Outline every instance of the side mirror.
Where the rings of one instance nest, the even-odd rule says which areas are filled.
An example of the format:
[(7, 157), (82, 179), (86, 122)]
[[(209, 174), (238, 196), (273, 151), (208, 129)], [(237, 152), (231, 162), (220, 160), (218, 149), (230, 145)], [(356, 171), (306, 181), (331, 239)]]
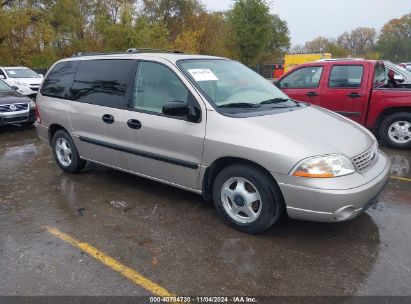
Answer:
[(162, 113), (171, 116), (182, 117), (187, 116), (188, 120), (194, 122), (198, 121), (199, 117), (198, 113), (197, 112), (194, 108), (195, 107), (189, 107), (186, 103), (178, 101), (170, 101), (165, 104), (162, 109)]
[(11, 87), (12, 89), (17, 91), (19, 88), (17, 86), (13, 86)]
[(399, 75), (395, 75), (394, 78), (398, 83), (403, 83), (405, 81), (404, 78)]
[(42, 74), (37, 74), (42, 78), (45, 76)]
[(0, 79), (5, 79), (5, 76), (4, 75), (0, 75)]

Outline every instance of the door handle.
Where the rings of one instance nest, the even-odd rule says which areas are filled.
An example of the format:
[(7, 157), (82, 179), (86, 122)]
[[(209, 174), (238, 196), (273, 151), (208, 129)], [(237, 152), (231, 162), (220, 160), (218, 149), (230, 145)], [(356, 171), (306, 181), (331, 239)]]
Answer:
[(104, 122), (108, 124), (112, 124), (114, 121), (114, 116), (110, 114), (104, 114), (102, 117), (102, 119)]
[(306, 93), (306, 96), (313, 97), (320, 96), (315, 92), (310, 92)]
[(139, 120), (133, 119), (129, 119), (127, 122), (127, 124), (130, 128), (135, 129), (140, 129), (142, 126), (141, 122)]
[(362, 97), (362, 95), (358, 93), (354, 92), (350, 92), (352, 93), (347, 94), (347, 96), (353, 98), (357, 98)]

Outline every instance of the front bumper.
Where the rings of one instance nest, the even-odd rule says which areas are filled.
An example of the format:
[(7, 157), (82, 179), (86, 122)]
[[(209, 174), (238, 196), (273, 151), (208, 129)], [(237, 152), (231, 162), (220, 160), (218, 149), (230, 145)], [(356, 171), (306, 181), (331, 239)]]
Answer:
[(36, 120), (35, 109), (28, 109), (30, 110), (12, 112), (4, 113), (0, 113), (0, 125), (16, 124), (23, 123), (32, 123)]
[[(376, 200), (378, 195), (381, 191), (389, 178), (390, 168), (390, 161), (383, 152), (380, 152), (377, 163), (368, 171), (362, 174), (358, 173), (351, 175), (330, 179), (316, 179), (313, 183), (314, 188), (306, 185), (301, 185), (301, 179), (305, 179), (304, 183), (314, 179), (309, 179), (302, 177), (286, 177), (287, 182), (278, 180), (279, 176), (273, 175), (277, 180), (286, 204), (287, 212), (290, 218), (300, 219), (304, 220), (326, 222), (334, 222), (352, 219), (371, 206)], [(296, 183), (289, 183), (294, 179)], [(324, 187), (319, 187), (322, 183)], [(341, 187), (337, 187), (339, 183)]]

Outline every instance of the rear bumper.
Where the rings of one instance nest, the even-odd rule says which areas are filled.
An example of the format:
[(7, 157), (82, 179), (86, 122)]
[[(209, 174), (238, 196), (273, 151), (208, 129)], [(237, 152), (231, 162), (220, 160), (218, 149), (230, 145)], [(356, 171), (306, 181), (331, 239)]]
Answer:
[[(381, 153), (376, 166), (381, 169), (377, 172), (365, 173), (363, 177), (367, 182), (357, 187), (351, 187), (347, 189), (324, 189), (305, 187), (298, 185), (279, 183), (279, 186), (283, 194), (286, 205), (288, 216), (292, 218), (312, 221), (329, 222), (335, 222), (348, 220), (354, 218), (372, 205), (377, 199), (378, 194), (381, 192), (389, 177), (390, 169), (390, 163), (385, 154)], [(373, 174), (371, 181), (369, 174)]]
[(44, 141), (49, 143), (49, 128), (37, 122), (35, 125), (36, 127), (37, 133), (40, 139)]

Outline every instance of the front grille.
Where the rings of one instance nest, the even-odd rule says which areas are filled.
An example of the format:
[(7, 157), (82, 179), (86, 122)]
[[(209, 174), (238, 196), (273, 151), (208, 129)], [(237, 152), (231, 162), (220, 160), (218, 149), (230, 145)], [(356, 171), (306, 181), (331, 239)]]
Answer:
[[(28, 104), (26, 103), (18, 103), (20, 104), (15, 103), (17, 104), (10, 104), (4, 105), (0, 105), (0, 113), (11, 112), (21, 111), (29, 109), (28, 108)], [(16, 106), (15, 107), (15, 109), (13, 106), (12, 105)], [(12, 109), (9, 107), (12, 106), (12, 107)]]
[(23, 116), (21, 117), (16, 117), (8, 118), (4, 117), (3, 120), (5, 123), (22, 122), (27, 121), (27, 116)]
[(37, 87), (30, 87), (30, 89), (34, 91), (38, 91), (39, 88)]
[(378, 158), (378, 146), (376, 142), (370, 149), (363, 153), (353, 158), (352, 159), (353, 162), (357, 170), (361, 172), (364, 172), (370, 169), (376, 162)]

